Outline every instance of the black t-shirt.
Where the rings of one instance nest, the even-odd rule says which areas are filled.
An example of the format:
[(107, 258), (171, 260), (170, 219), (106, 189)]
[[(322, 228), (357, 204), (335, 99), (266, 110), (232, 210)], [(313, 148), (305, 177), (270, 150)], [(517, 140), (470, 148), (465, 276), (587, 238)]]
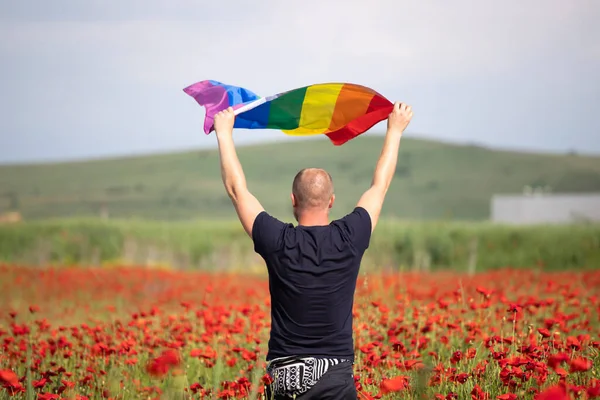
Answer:
[(271, 328), (267, 361), (280, 357), (295, 355), (322, 357), (339, 357), (354, 360), (352, 321), (353, 301), (357, 278), (363, 254), (369, 245), (371, 234), (371, 218), (364, 208), (356, 207), (353, 212), (325, 226), (295, 226), (280, 221), (263, 211), (257, 217), (254, 223), (252, 233), (255, 251), (265, 260), (269, 274), (269, 288), (271, 296)]

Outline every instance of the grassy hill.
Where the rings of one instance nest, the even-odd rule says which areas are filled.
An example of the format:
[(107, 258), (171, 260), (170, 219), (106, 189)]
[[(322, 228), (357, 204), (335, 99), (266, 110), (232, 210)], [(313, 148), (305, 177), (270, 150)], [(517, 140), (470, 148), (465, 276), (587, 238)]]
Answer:
[[(36, 165), (0, 166), (0, 212), (19, 210), (25, 219), (56, 217), (96, 216), (104, 206), (112, 217), (132, 217), (162, 219), (190, 219), (233, 218), (235, 214), (222, 185), (217, 150), (206, 150), (173, 154), (153, 155), (116, 159)], [(579, 192), (600, 191), (600, 157), (571, 155), (531, 154), (405, 138), (402, 143), (396, 175), (384, 207), (383, 215), (412, 219), (484, 219), (488, 217), (491, 196), (496, 193), (520, 193), (525, 185), (550, 185), (555, 192)], [(349, 211), (370, 183), (382, 143), (382, 136), (365, 136), (335, 148), (326, 139), (239, 147), (238, 152), (251, 190), (271, 213), (283, 219), (291, 219), (289, 194), (293, 177), (299, 169), (310, 166), (326, 168), (332, 174), (336, 188), (337, 204), (332, 212), (335, 217)]]

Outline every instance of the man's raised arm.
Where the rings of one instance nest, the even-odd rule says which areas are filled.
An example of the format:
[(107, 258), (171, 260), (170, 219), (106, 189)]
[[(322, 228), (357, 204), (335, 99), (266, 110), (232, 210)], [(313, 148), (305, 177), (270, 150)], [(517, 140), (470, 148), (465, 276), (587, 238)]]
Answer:
[(264, 209), (259, 202), (248, 190), (244, 173), (236, 152), (232, 136), (235, 117), (233, 110), (230, 108), (220, 112), (215, 117), (214, 125), (218, 142), (220, 159), (221, 173), (223, 182), (227, 192), (235, 208), (241, 223), (249, 236), (252, 237), (252, 228), (256, 218)]
[(394, 108), (388, 119), (388, 126), (381, 154), (377, 163), (371, 186), (362, 196), (356, 206), (364, 208), (369, 213), (371, 220), (371, 232), (375, 229), (387, 191), (395, 172), (397, 161), (400, 142), (402, 134), (409, 123), (413, 115), (411, 107), (405, 104), (395, 103)]

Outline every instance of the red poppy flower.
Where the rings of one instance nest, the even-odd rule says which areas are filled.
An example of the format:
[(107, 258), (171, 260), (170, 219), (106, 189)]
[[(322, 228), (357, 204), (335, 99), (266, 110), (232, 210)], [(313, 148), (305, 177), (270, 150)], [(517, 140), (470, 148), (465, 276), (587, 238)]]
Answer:
[(12, 386), (16, 386), (19, 384), (19, 380), (17, 376), (13, 371), (9, 370), (0, 370), (0, 383), (5, 384), (11, 385)]
[(164, 351), (160, 356), (153, 359), (147, 364), (146, 370), (150, 375), (158, 377), (164, 376), (166, 374), (173, 368), (178, 366), (182, 363), (178, 353), (174, 349), (169, 349)]
[(558, 386), (553, 386), (543, 391), (538, 395), (536, 396), (536, 400), (570, 400), (569, 396), (568, 396), (564, 387), (556, 385)]
[(409, 388), (409, 378), (406, 376), (399, 376), (389, 379), (383, 379), (380, 384), (381, 393), (386, 394), (386, 393), (395, 392), (401, 391)]

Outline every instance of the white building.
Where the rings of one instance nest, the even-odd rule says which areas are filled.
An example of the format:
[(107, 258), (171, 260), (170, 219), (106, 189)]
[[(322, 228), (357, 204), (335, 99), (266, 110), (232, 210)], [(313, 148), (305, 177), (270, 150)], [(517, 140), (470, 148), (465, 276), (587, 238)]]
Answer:
[(511, 224), (540, 224), (551, 223), (562, 224), (584, 222), (600, 222), (600, 193), (562, 194), (550, 194), (542, 193), (540, 194), (508, 195), (493, 195), (491, 203), (491, 220), (496, 223)]

